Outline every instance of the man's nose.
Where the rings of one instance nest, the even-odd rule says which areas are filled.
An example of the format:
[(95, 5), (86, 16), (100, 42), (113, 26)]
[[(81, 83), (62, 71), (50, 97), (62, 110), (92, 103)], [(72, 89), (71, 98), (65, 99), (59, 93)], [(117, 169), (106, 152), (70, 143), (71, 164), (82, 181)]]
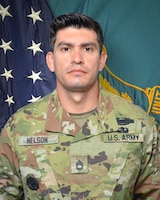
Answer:
[(84, 61), (83, 57), (83, 53), (82, 50), (79, 49), (75, 49), (73, 52), (72, 57), (72, 62), (76, 64), (82, 64)]

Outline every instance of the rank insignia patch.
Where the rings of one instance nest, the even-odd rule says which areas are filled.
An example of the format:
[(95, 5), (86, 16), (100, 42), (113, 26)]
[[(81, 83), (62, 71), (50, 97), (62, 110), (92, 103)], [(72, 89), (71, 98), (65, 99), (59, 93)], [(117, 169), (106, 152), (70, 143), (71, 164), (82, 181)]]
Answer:
[(88, 161), (87, 156), (72, 156), (71, 159), (71, 173), (88, 173)]

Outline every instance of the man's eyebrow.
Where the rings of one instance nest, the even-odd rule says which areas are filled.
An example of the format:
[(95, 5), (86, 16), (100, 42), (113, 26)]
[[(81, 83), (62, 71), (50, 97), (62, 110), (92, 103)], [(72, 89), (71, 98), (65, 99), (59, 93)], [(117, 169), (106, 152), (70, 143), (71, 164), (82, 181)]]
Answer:
[(59, 43), (58, 43), (57, 47), (62, 46), (72, 46), (73, 44), (69, 42), (61, 42)]
[[(88, 46), (92, 46), (96, 48), (98, 48), (98, 45), (96, 43), (92, 42), (83, 42), (85, 43), (81, 43), (80, 46), (84, 47)], [(67, 42), (63, 41), (59, 43), (58, 43), (57, 47), (64, 46), (74, 46), (74, 43), (70, 42)]]
[(86, 47), (87, 46), (91, 46), (97, 48), (98, 46), (96, 43), (92, 42), (85, 42), (87, 43), (82, 43), (81, 46)]

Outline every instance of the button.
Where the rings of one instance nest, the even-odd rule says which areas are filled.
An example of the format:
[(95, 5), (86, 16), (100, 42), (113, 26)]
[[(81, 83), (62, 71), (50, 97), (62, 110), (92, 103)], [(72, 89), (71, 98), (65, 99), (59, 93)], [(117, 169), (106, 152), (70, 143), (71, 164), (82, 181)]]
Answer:
[(128, 133), (128, 128), (120, 127), (118, 130), (119, 133)]
[(38, 190), (39, 186), (39, 184), (37, 180), (33, 177), (28, 177), (27, 179), (27, 183), (28, 187), (32, 190)]
[(124, 133), (128, 133), (128, 128), (124, 128)]
[(123, 127), (120, 127), (118, 130), (119, 133), (123, 133), (124, 129)]

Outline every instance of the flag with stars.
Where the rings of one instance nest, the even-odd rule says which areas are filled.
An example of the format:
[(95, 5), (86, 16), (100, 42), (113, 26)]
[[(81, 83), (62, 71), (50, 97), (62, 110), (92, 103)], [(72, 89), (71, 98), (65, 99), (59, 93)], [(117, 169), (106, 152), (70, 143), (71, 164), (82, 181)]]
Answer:
[(49, 26), (53, 18), (53, 16), (49, 9), (47, 1), (41, 0), (30, 0), (24, 1), (14, 0), (0, 0), (0, 25), (1, 29), (0, 34), (0, 131), (10, 116), (18, 109), (27, 104), (35, 101), (39, 99), (43, 96), (51, 92), (55, 87), (55, 75), (50, 72), (46, 64), (45, 57), (47, 51), (49, 51)]

